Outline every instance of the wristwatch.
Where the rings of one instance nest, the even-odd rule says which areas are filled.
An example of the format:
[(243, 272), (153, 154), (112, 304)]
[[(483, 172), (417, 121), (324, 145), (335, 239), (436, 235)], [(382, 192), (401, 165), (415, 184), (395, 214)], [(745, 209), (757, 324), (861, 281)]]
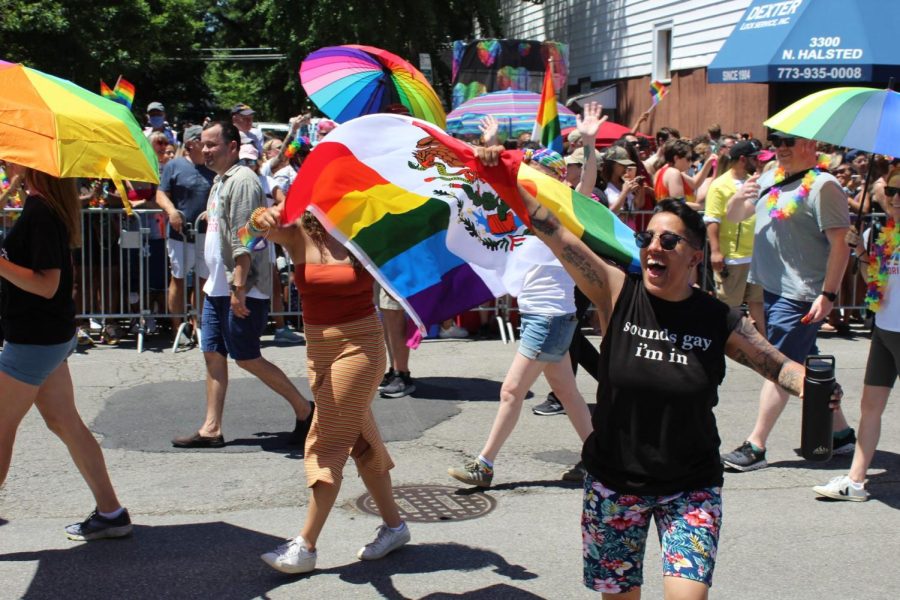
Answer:
[(820, 295), (824, 297), (833, 303), (837, 300), (838, 296), (838, 294), (833, 292), (823, 291), (822, 291)]
[(232, 283), (231, 285), (230, 283), (230, 288), (231, 292), (236, 292), (244, 289), (245, 286), (241, 285), (242, 286), (238, 286)]

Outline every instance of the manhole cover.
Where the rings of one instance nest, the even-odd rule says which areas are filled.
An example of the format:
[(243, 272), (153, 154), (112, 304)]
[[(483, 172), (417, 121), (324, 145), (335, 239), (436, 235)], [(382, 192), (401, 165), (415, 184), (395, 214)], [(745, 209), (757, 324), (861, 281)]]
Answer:
[[(459, 521), (477, 518), (485, 515), (495, 508), (496, 502), (492, 497), (480, 492), (471, 492), (448, 486), (402, 486), (393, 488), (393, 494), (403, 519), (413, 522)], [(356, 501), (357, 508), (368, 514), (379, 515), (372, 497), (368, 493), (359, 497)]]

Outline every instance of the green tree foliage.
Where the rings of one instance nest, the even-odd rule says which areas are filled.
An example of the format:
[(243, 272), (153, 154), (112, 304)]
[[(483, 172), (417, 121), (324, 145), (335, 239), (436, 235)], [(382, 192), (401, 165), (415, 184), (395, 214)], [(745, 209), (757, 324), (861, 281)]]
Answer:
[(181, 113), (185, 108), (203, 104), (209, 94), (202, 81), (203, 63), (193, 60), (205, 27), (205, 3), (194, 0), (134, 0), (120, 1), (86, 0), (0, 0), (0, 44), (3, 59), (16, 62), (71, 80), (92, 91), (98, 91), (101, 77), (112, 87), (120, 74), (136, 86), (135, 113), (141, 118), (147, 103), (154, 100), (164, 100), (170, 116)]
[[(450, 74), (448, 45), (451, 40), (471, 38), (476, 30), (485, 36), (501, 36), (498, 0), (444, 0), (440, 2), (395, 0), (0, 0), (0, 57), (69, 79), (96, 92), (101, 78), (112, 86), (120, 73), (137, 87), (134, 111), (141, 119), (148, 101), (163, 100), (170, 118), (183, 115), (196, 120), (211, 112), (224, 117), (229, 106), (243, 101), (257, 109), (260, 120), (282, 120), (309, 107), (297, 76), (301, 60), (312, 51), (323, 46), (357, 43), (385, 48), (417, 65), (419, 53), (431, 53), (438, 91), (445, 94)], [(287, 57), (277, 61), (201, 61), (200, 48), (259, 48), (273, 48)]]

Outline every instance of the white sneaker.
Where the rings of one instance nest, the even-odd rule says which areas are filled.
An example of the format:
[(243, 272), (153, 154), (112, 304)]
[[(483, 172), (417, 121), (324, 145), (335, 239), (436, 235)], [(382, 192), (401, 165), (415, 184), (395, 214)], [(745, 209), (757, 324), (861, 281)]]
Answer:
[(832, 478), (829, 483), (823, 486), (813, 486), (813, 491), (819, 495), (838, 500), (845, 500), (858, 502), (862, 502), (868, 500), (870, 494), (864, 489), (855, 489), (851, 484), (851, 479), (847, 475), (843, 475)]
[(391, 552), (410, 542), (411, 535), (405, 521), (399, 531), (393, 531), (385, 523), (377, 528), (377, 534), (375, 540), (365, 546), (357, 552), (357, 557), (362, 560), (376, 560), (382, 558)]
[(440, 329), (439, 338), (444, 339), (462, 339), (467, 338), (469, 334), (467, 330), (454, 324), (449, 328), (445, 329)]
[(317, 556), (317, 551), (311, 552), (307, 550), (306, 542), (301, 536), (290, 539), (272, 551), (262, 554), (260, 558), (271, 567), (283, 573), (294, 574), (304, 573), (312, 571), (315, 567)]

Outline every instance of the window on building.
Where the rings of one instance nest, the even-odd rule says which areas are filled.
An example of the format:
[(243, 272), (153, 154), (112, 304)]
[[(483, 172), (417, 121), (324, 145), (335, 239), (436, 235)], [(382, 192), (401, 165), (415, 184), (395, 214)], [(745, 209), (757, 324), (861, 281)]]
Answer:
[(671, 77), (672, 43), (672, 22), (667, 22), (654, 25), (653, 33), (652, 70), (651, 79), (664, 82), (670, 81)]

